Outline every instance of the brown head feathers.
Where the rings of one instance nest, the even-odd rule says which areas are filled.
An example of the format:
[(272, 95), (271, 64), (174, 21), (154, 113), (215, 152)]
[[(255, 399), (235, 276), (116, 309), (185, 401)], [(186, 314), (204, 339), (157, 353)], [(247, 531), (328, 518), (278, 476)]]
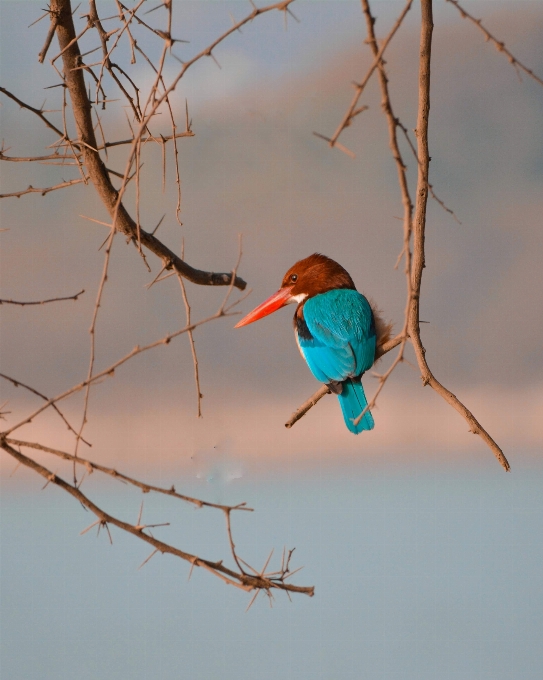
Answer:
[(281, 287), (292, 286), (291, 295), (295, 296), (304, 294), (310, 297), (335, 289), (349, 289), (356, 290), (355, 284), (346, 270), (332, 259), (318, 252), (297, 262), (288, 270), (283, 279)]
[[(292, 266), (284, 276), (281, 287), (292, 287), (291, 292), (292, 297), (302, 294), (311, 297), (335, 289), (349, 289), (356, 290), (355, 284), (347, 271), (335, 261), (324, 255), (317, 253), (299, 261)], [(390, 339), (392, 331), (392, 324), (384, 321), (379, 310), (371, 298), (369, 302), (372, 309), (376, 328), (377, 344), (378, 349)], [(303, 316), (303, 305), (298, 308), (300, 316)]]

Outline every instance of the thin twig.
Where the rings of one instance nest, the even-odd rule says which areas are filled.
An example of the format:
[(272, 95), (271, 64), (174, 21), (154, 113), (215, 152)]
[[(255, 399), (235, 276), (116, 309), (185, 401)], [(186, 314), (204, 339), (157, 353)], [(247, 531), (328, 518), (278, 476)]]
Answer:
[[(138, 141), (146, 131), (151, 120), (156, 113), (161, 104), (165, 102), (188, 70), (192, 65), (201, 59), (212, 54), (213, 49), (233, 33), (240, 27), (252, 21), (258, 16), (274, 10), (285, 10), (293, 0), (282, 0), (284, 1), (261, 8), (254, 8), (250, 14), (226, 31), (207, 47), (191, 59), (184, 63), (180, 71), (175, 77), (172, 82), (163, 93), (159, 95), (157, 90), (167, 49), (169, 48), (171, 42), (168, 36), (164, 36), (166, 41), (157, 70), (157, 77), (152, 87), (147, 101), (143, 108), (144, 115), (134, 139), (125, 170), (125, 182), (135, 158)], [(121, 212), (121, 202), (124, 190), (122, 185), (117, 197), (114, 210), (114, 215)], [(179, 272), (187, 278), (184, 273)]]
[(168, 345), (175, 338), (199, 326), (219, 318), (232, 315), (228, 308), (224, 309), (220, 309), (213, 315), (184, 327), (142, 347), (137, 346), (127, 354), (112, 364), (107, 368), (65, 391), (53, 398), (48, 400), (48, 402), (14, 426), (0, 434), (5, 436), (33, 420), (38, 415), (54, 404), (68, 397), (84, 388), (88, 385), (96, 382), (106, 377), (113, 376), (116, 369), (138, 355), (162, 345)]
[[(0, 377), (12, 383), (16, 387), (22, 387), (26, 389), (42, 399), (49, 402), (49, 398), (35, 389), (23, 383), (19, 380), (6, 375), (7, 374), (0, 373)], [(52, 408), (54, 409), (64, 422), (67, 426), (70, 431), (77, 435), (76, 431), (70, 424), (64, 415), (57, 406), (56, 404), (52, 404)], [(88, 447), (92, 446), (88, 441), (81, 437), (81, 439)]]
[(455, 5), (463, 18), (467, 18), (478, 27), (481, 32), (485, 35), (485, 40), (493, 43), (498, 51), (506, 55), (510, 63), (516, 68), (521, 70), (541, 85), (543, 85), (543, 79), (538, 76), (530, 69), (517, 59), (505, 46), (504, 42), (500, 41), (483, 26), (481, 19), (477, 19), (470, 14), (459, 4), (458, 0), (446, 0)]
[(357, 108), (359, 99), (371, 77), (381, 62), (384, 53), (390, 42), (398, 30), (411, 7), (413, 0), (407, 0), (406, 5), (388, 35), (382, 43), (375, 56), (372, 64), (363, 80), (355, 86), (355, 94), (351, 103), (338, 127), (329, 142), (330, 146), (334, 146), (343, 130), (350, 125), (353, 115)]
[(53, 302), (69, 300), (77, 300), (79, 296), (83, 294), (86, 291), (83, 289), (76, 294), (71, 296), (61, 297), (54, 298), (37, 301), (17, 301), (9, 299), (0, 299), (0, 304), (11, 304), (23, 306), (32, 305), (41, 305)]
[[(428, 187), (430, 191), (431, 196), (444, 210), (450, 214), (457, 223), (457, 224), (461, 225), (461, 222), (451, 208), (447, 207), (445, 203), (437, 196), (433, 188), (433, 185), (428, 182)], [(418, 164), (417, 151), (409, 135), (408, 129), (403, 125), (399, 119), (396, 119), (396, 125), (401, 129), (408, 144)]]
[(63, 182), (51, 187), (41, 188), (37, 188), (30, 185), (26, 190), (5, 194), (0, 194), (0, 199), (4, 198), (13, 197), (19, 198), (24, 195), (32, 193), (38, 193), (44, 196), (48, 193), (81, 183), (85, 183), (90, 178), (86, 177), (85, 180), (81, 178)]
[(58, 17), (55, 13), (51, 12), (51, 21), (44, 45), (42, 49), (39, 53), (38, 58), (39, 63), (43, 63), (44, 60), (53, 38), (55, 33), (56, 28), (58, 21)]
[[(197, 416), (198, 418), (202, 417), (201, 404), (202, 397), (199, 374), (199, 365), (192, 331), (188, 331), (187, 335), (189, 342), (193, 362), (195, 386), (197, 399), (196, 403), (197, 407)], [(176, 272), (182, 295), (182, 297), (185, 309), (186, 320), (186, 324), (190, 326), (191, 320), (191, 308), (188, 299), (183, 278)], [(184, 241), (182, 241), (181, 256), (184, 260)]]
[(77, 458), (72, 454), (45, 446), (38, 443), (6, 438), (6, 441), (13, 446), (24, 447), (42, 451), (59, 457), (67, 461), (76, 462), (77, 464), (86, 468), (87, 472), (91, 473), (95, 470), (119, 480), (120, 481), (141, 489), (143, 493), (148, 493), (153, 492), (173, 497), (196, 506), (198, 508), (208, 507), (226, 511), (232, 511), (237, 510), (242, 511), (253, 512), (253, 508), (247, 507), (245, 503), (240, 503), (232, 506), (214, 503), (206, 501), (193, 497), (178, 493), (173, 485), (169, 488), (160, 487), (143, 482), (122, 473), (114, 469), (94, 462), (79, 456)]
[[(75, 165), (77, 164), (75, 163), (65, 161), (75, 160), (75, 157), (69, 154), (63, 155), (56, 153), (44, 156), (26, 157), (22, 157), (6, 156), (4, 152), (0, 151), (0, 160), (10, 162), (37, 162), (45, 164), (66, 166)], [(48, 161), (60, 161), (57, 163), (48, 163)]]
[(63, 133), (43, 115), (43, 112), (39, 109), (37, 109), (25, 103), (14, 95), (4, 87), (0, 87), (0, 91), (17, 103), (21, 108), (24, 108), (32, 112), (40, 118), (44, 122), (46, 126), (52, 130), (61, 137), (63, 137)]
[[(87, 418), (90, 394), (91, 382), (94, 368), (96, 345), (96, 340), (95, 340), (98, 312), (100, 308), (104, 289), (108, 276), (108, 272), (110, 260), (110, 256), (114, 237), (116, 232), (112, 227), (110, 232), (104, 257), (103, 271), (99, 285), (90, 328), (89, 330), (90, 338), (90, 352), (87, 379), (87, 383), (85, 387), (85, 392), (82, 417), (80, 427), (76, 439), (74, 453), (74, 458), (77, 458), (79, 443), (85, 426), (87, 422)], [(73, 470), (74, 480), (74, 485), (76, 482), (76, 466), (74, 460)]]

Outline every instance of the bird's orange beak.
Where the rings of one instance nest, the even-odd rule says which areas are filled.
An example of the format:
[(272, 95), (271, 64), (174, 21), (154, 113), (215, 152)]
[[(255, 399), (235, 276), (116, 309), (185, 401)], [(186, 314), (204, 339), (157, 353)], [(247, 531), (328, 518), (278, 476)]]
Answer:
[(235, 328), (238, 328), (247, 325), (264, 317), (276, 311), (287, 304), (291, 297), (291, 293), (293, 286), (288, 286), (282, 288), (267, 299), (248, 314), (240, 321), (236, 324)]

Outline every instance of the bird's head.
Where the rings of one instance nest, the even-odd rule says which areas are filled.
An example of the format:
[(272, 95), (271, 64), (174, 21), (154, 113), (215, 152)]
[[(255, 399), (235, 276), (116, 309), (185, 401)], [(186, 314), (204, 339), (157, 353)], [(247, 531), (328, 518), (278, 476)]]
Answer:
[(321, 254), (315, 253), (293, 265), (284, 276), (280, 289), (257, 307), (236, 324), (235, 328), (247, 325), (276, 311), (285, 305), (294, 303), (301, 304), (308, 298), (336, 289), (356, 289), (354, 284), (348, 272), (335, 261)]

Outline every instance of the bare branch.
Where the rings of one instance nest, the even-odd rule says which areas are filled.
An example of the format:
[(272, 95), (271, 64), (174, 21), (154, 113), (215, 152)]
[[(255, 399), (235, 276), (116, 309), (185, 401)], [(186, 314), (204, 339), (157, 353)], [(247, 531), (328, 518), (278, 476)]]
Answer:
[[(50, 155), (29, 157), (22, 157), (6, 156), (4, 152), (0, 150), (0, 161), (13, 162), (37, 162), (45, 164), (65, 166), (76, 165), (78, 164), (75, 162), (65, 162), (70, 161), (77, 159), (73, 156), (68, 154), (62, 155), (56, 152)], [(54, 161), (49, 163), (48, 161)]]
[[(202, 397), (199, 374), (199, 365), (192, 330), (187, 333), (193, 361), (195, 388), (197, 399), (197, 416), (199, 419), (202, 415), (201, 408), (201, 403)], [(187, 325), (190, 325), (191, 321), (191, 308), (188, 299), (183, 279), (177, 271), (176, 274), (179, 282), (183, 301), (185, 307), (186, 321)], [(184, 242), (182, 248), (182, 256), (184, 259)]]
[[(324, 396), (331, 393), (326, 385), (322, 385), (319, 389), (296, 410), (285, 424), (285, 426), (288, 430), (309, 411)], [(376, 349), (376, 361), (391, 350), (402, 343), (403, 336), (399, 335)]]
[[(79, 64), (80, 52), (77, 42), (72, 42), (75, 36), (75, 31), (71, 14), (69, 0), (52, 0), (51, 8), (59, 12), (59, 20), (57, 34), (63, 58), (65, 81), (70, 93), (78, 135), (78, 141), (81, 146), (83, 158), (91, 180), (110, 215), (116, 229), (122, 232), (135, 243), (139, 242), (158, 256), (168, 268), (172, 267), (189, 280), (200, 285), (230, 285), (230, 274), (225, 274), (201, 271), (190, 266), (153, 236), (141, 228), (138, 232), (138, 227), (126, 210), (121, 200), (124, 183), (120, 194), (113, 186), (106, 169), (99, 155), (91, 115), (91, 109), (81, 70), (74, 70)], [(235, 282), (236, 288), (245, 289), (246, 283), (238, 276)], [(129, 175), (133, 160), (131, 155), (125, 174), (125, 183)], [(146, 130), (149, 117), (141, 123), (140, 133)]]
[(32, 112), (40, 118), (44, 122), (46, 126), (52, 130), (61, 137), (64, 137), (64, 134), (43, 115), (42, 111), (31, 106), (25, 103), (10, 92), (4, 87), (0, 87), (0, 91), (17, 103), (21, 108), (24, 108)]
[[(437, 196), (433, 188), (433, 185), (428, 182), (428, 187), (431, 195), (434, 200), (447, 212), (448, 212), (460, 226), (461, 222), (451, 208), (447, 207), (445, 203)], [(401, 129), (410, 148), (418, 164), (417, 151), (409, 135), (408, 129), (403, 125), (399, 119), (396, 119), (396, 125)]]
[(168, 345), (175, 338), (199, 326), (224, 316), (230, 316), (234, 314), (226, 309), (221, 308), (214, 314), (200, 321), (193, 323), (163, 337), (142, 347), (137, 346), (130, 352), (123, 357), (112, 364), (107, 368), (53, 398), (22, 421), (0, 434), (7, 435), (22, 426), (30, 422), (38, 415), (52, 405), (68, 397), (84, 388), (89, 384), (94, 383), (102, 378), (113, 376), (116, 369), (134, 357), (144, 352), (162, 345)]
[[(404, 360), (405, 343), (409, 337), (414, 347), (424, 385), (429, 384), (466, 419), (470, 426), (470, 431), (481, 436), (494, 453), (506, 472), (510, 469), (503, 452), (466, 407), (448, 390), (435, 379), (428, 366), (420, 337), (420, 322), (419, 318), (421, 277), (424, 266), (424, 240), (427, 198), (430, 191), (443, 208), (457, 219), (452, 210), (446, 207), (434, 194), (428, 180), (430, 158), (428, 148), (428, 122), (429, 110), (431, 42), (433, 25), (432, 16), (432, 0), (421, 0), (423, 14), (421, 38), (419, 82), (419, 105), (417, 127), (418, 152), (414, 149), (406, 129), (394, 115), (390, 101), (387, 77), (381, 60), (379, 64), (379, 75), (382, 94), (382, 106), (388, 121), (390, 145), (397, 165), (398, 177), (404, 205), (404, 244), (399, 260), (405, 255), (406, 261), (405, 271), (407, 279), (407, 301), (403, 331), (391, 343), (402, 345), (399, 352), (389, 369), (380, 377), (377, 391), (364, 410), (355, 420), (355, 425), (374, 404), (386, 381), (398, 364)], [(396, 128), (401, 128), (417, 160), (418, 167), (417, 198), (414, 222), (413, 266), (411, 262), (410, 242), (412, 230), (412, 217), (413, 207), (409, 192), (403, 159), (398, 146)], [(289, 428), (329, 391), (325, 384), (294, 413), (285, 426)], [(368, 41), (375, 55), (379, 55), (374, 30), (375, 20), (371, 13), (368, 0), (362, 0), (368, 31)]]
[[(374, 28), (375, 20), (371, 13), (368, 0), (362, 0), (362, 7), (365, 15), (368, 39), (368, 43), (378, 64), (378, 74), (382, 96), (381, 105), (388, 124), (389, 138), (389, 144), (396, 164), (399, 184), (404, 209), (403, 226), (404, 235), (402, 252), (399, 259), (405, 255), (406, 297), (406, 303), (403, 328), (400, 334), (382, 344), (378, 342), (375, 355), (375, 361), (400, 344), (400, 349), (391, 366), (381, 378), (376, 392), (364, 410), (358, 417), (355, 422), (359, 422), (365, 413), (374, 406), (377, 398), (383, 388), (386, 381), (399, 363), (403, 362), (405, 346), (408, 338), (408, 323), (411, 294), (411, 255), (410, 246), (413, 206), (407, 182), (406, 167), (398, 144), (397, 133), (398, 119), (394, 116), (388, 88), (388, 81), (377, 43)], [(325, 394), (330, 393), (326, 385), (324, 385), (299, 407), (285, 424), (285, 427), (290, 428), (314, 406)]]
[[(284, 11), (295, 0), (284, 0), (262, 8), (258, 8), (252, 3), (254, 9), (250, 14), (227, 30), (207, 47), (191, 59), (183, 63), (183, 67), (164, 92), (158, 96), (157, 88), (166, 53), (171, 43), (169, 35), (163, 35), (166, 41), (157, 72), (157, 78), (144, 108), (145, 115), (135, 136), (125, 171), (125, 178), (127, 177), (137, 154), (138, 140), (146, 130), (148, 125), (160, 106), (164, 103), (175, 89), (187, 70), (195, 63), (206, 56), (210, 56), (214, 48), (242, 26), (252, 21), (259, 15), (276, 10)], [(121, 187), (115, 209), (115, 213), (120, 212), (123, 187)], [(187, 278), (184, 274), (179, 272)]]
[(79, 465), (84, 467), (91, 473), (96, 470), (142, 490), (143, 493), (153, 492), (173, 497), (193, 505), (199, 508), (205, 507), (214, 508), (225, 511), (232, 511), (236, 510), (253, 512), (252, 508), (247, 507), (245, 503), (241, 503), (233, 506), (217, 504), (202, 500), (176, 492), (175, 487), (165, 488), (152, 485), (142, 482), (106, 466), (101, 465), (79, 456), (75, 456), (66, 452), (51, 448), (38, 443), (17, 440), (10, 438), (6, 438), (7, 442), (14, 446), (30, 448), (54, 455), (67, 461), (75, 462)]
[(54, 36), (58, 20), (58, 16), (54, 13), (50, 12), (51, 17), (51, 21), (44, 45), (38, 56), (39, 63), (43, 63), (44, 60), (52, 40)]
[(381, 62), (382, 57), (387, 47), (401, 25), (404, 19), (411, 7), (413, 0), (408, 0), (404, 8), (390, 32), (379, 48), (372, 64), (361, 83), (356, 84), (355, 94), (349, 107), (343, 118), (331, 139), (329, 143), (332, 148), (336, 144), (337, 140), (344, 129), (349, 126), (354, 116), (357, 109), (358, 102), (364, 90), (372, 75)]
[[(115, 68), (130, 80), (126, 74), (117, 64), (113, 64), (110, 59), (110, 55), (115, 48), (125, 28), (120, 31), (112, 48), (108, 52), (107, 42), (111, 34), (107, 33), (103, 28), (97, 12), (95, 0), (89, 0), (89, 10), (88, 21), (97, 30), (102, 47), (103, 59), (101, 63), (101, 69), (97, 84), (100, 88), (104, 69), (106, 69), (117, 85), (131, 106), (137, 121), (141, 119), (141, 112), (138, 99), (138, 90), (134, 84), (130, 81), (135, 90), (136, 97), (136, 101), (130, 96), (113, 70)], [(140, 0), (138, 4), (132, 11), (134, 14), (145, 0)]]
[(424, 385), (429, 385), (464, 417), (470, 426), (470, 431), (482, 437), (506, 471), (510, 470), (509, 464), (501, 449), (479, 423), (468, 409), (447, 389), (437, 381), (430, 370), (425, 357), (425, 351), (420, 336), (420, 295), (422, 275), (425, 264), (425, 251), (424, 247), (428, 190), (428, 176), (430, 159), (428, 145), (428, 122), (430, 107), (430, 65), (433, 27), (432, 0), (421, 0), (422, 14), (419, 71), (419, 98), (417, 122), (418, 162), (418, 174), (414, 220), (413, 269), (412, 280), (413, 293), (412, 297), (409, 324), (409, 333), (415, 352)]
[(37, 301), (17, 301), (9, 299), (0, 299), (0, 305), (5, 304), (11, 304), (23, 306), (32, 305), (41, 305), (53, 302), (69, 300), (77, 300), (79, 296), (83, 294), (86, 291), (83, 289), (76, 294), (71, 296), (59, 297)]
[(222, 561), (213, 561), (201, 558), (181, 550), (150, 535), (140, 526), (130, 524), (119, 519), (104, 511), (86, 496), (77, 486), (69, 484), (63, 479), (37, 462), (18, 451), (3, 437), (0, 437), (0, 446), (20, 463), (40, 474), (49, 483), (55, 484), (75, 498), (96, 516), (98, 521), (90, 526), (114, 526), (144, 541), (160, 552), (174, 555), (198, 567), (202, 567), (225, 582), (249, 592), (254, 589), (268, 592), (273, 589), (306, 594), (310, 596), (314, 595), (314, 587), (308, 586), (297, 586), (287, 583), (282, 577), (269, 577), (265, 575), (252, 575), (244, 573), (239, 573), (224, 566)]
[[(35, 389), (23, 383), (19, 380), (13, 378), (2, 373), (0, 373), (0, 377), (12, 383), (16, 387), (20, 386), (26, 389), (47, 402), (51, 399)], [(67, 426), (70, 431), (77, 435), (76, 431), (70, 424), (64, 415), (57, 406), (53, 402), (52, 407), (62, 419)], [(81, 440), (88, 446), (92, 446), (88, 441), (81, 437)]]
[(458, 0), (446, 0), (456, 6), (462, 17), (468, 19), (478, 27), (481, 32), (485, 35), (485, 40), (493, 43), (498, 51), (506, 55), (510, 63), (517, 68), (521, 70), (541, 85), (543, 85), (543, 79), (538, 76), (530, 69), (518, 60), (505, 46), (504, 42), (500, 41), (483, 26), (481, 19), (477, 19), (471, 15), (459, 4)]
[(25, 190), (6, 194), (0, 194), (0, 199), (4, 198), (13, 197), (19, 198), (24, 195), (32, 193), (38, 193), (44, 196), (50, 192), (65, 188), (77, 184), (88, 182), (89, 176), (84, 179), (81, 178), (63, 182), (51, 187), (41, 188), (36, 188), (31, 185)]
[[(77, 435), (75, 444), (74, 457), (77, 458), (79, 442), (82, 438), (82, 434), (87, 421), (87, 415), (90, 395), (91, 381), (94, 368), (95, 356), (95, 337), (96, 325), (98, 313), (101, 303), (104, 287), (107, 280), (110, 257), (113, 240), (116, 232), (112, 227), (109, 236), (104, 258), (103, 270), (98, 290), (91, 323), (89, 331), (90, 337), (90, 351), (89, 364), (87, 376), (87, 383), (85, 388), (85, 392), (81, 424)], [(73, 470), (74, 480), (74, 485), (76, 482), (76, 467), (74, 462)]]

